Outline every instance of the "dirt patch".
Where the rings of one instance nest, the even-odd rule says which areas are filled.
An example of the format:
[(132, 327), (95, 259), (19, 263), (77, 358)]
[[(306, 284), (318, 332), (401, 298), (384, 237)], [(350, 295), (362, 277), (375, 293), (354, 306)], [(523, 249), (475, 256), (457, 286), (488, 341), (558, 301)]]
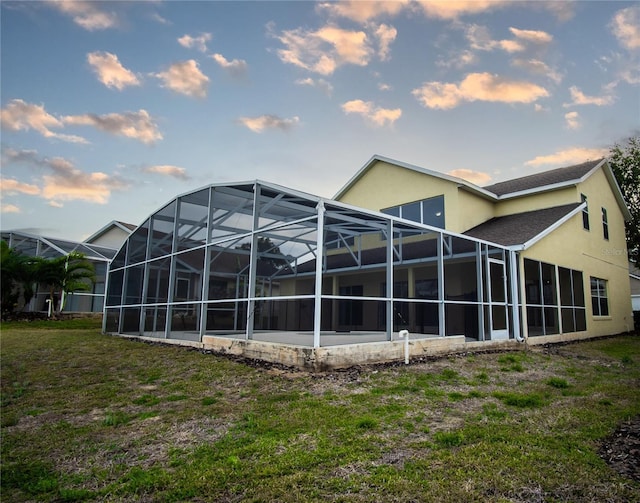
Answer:
[(640, 415), (621, 424), (612, 435), (605, 440), (600, 447), (599, 454), (613, 469), (623, 476), (640, 482)]

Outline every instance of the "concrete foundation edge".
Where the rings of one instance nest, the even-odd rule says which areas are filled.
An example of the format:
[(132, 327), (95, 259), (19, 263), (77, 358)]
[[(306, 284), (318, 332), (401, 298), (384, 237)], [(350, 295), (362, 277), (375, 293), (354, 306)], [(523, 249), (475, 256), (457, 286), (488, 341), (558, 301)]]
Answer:
[[(227, 354), (276, 363), (308, 370), (319, 371), (350, 367), (354, 365), (404, 361), (404, 341), (398, 341), (355, 344), (314, 348), (256, 341), (238, 340), (208, 336), (203, 337), (203, 349), (222, 354)], [(466, 342), (463, 336), (411, 340), (409, 346), (409, 358), (443, 355), (460, 352), (502, 348), (507, 349), (524, 348), (514, 340), (477, 342)]]
[[(202, 342), (116, 334), (122, 337), (149, 342), (184, 346), (220, 354), (224, 354), (259, 360), (312, 371), (323, 371), (361, 365), (399, 361), (404, 361), (405, 344), (403, 340), (342, 345), (316, 348), (285, 344), (210, 336), (204, 336)], [(464, 336), (453, 336), (411, 340), (409, 346), (409, 358), (415, 358), (477, 351), (498, 350), (523, 350), (528, 346), (570, 342), (591, 339), (595, 337), (587, 332), (570, 333), (549, 336), (529, 337), (523, 344), (512, 339), (491, 341), (466, 341)]]

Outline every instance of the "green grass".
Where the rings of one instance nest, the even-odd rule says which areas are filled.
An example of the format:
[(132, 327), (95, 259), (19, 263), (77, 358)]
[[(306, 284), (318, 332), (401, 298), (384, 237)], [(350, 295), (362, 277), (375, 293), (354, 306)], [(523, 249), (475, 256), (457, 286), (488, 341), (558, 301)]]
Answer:
[(441, 359), (404, 366), (364, 366), (355, 371), (315, 374), (273, 371), (182, 347), (155, 345), (99, 334), (99, 327), (83, 328), (68, 321), (65, 325), (3, 324), (1, 328), (1, 488), (3, 501), (143, 501), (362, 502), (393, 501), (639, 501), (640, 484), (616, 474), (597, 454), (600, 442), (623, 421), (640, 414), (640, 338), (632, 336), (603, 339), (564, 346), (560, 354), (548, 355), (542, 349), (511, 353), (492, 353)]

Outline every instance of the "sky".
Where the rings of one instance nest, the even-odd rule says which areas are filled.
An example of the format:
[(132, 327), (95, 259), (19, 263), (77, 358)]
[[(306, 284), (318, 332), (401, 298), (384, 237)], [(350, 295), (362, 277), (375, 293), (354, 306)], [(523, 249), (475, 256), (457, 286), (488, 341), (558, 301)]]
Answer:
[(375, 154), (462, 178), (481, 186), (606, 156), (611, 147), (640, 131), (640, 3), (609, 1), (346, 1), (342, 2), (274, 1), (1, 1), (0, 61), (1, 135), (0, 227), (81, 241), (115, 219), (137, 225), (175, 197), (210, 184), (263, 180), (330, 199)]

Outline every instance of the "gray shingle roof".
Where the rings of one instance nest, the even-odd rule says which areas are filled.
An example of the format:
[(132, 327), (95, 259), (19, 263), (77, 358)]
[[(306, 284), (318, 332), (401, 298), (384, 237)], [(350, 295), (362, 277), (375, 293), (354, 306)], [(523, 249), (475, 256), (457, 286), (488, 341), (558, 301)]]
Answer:
[(570, 204), (494, 218), (463, 233), (469, 236), (507, 246), (517, 245), (526, 243), (578, 207), (580, 203)]
[(493, 184), (482, 188), (499, 196), (527, 190), (534, 189), (556, 184), (580, 179), (599, 164), (604, 159), (599, 159), (594, 161), (589, 161), (576, 165), (552, 170)]

